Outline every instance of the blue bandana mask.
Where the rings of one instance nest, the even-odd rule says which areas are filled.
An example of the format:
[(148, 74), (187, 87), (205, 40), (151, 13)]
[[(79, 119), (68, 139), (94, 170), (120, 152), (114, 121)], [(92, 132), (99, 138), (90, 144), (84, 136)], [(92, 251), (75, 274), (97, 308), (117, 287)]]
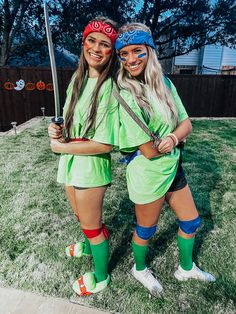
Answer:
[(131, 45), (146, 45), (151, 47), (154, 49), (156, 48), (152, 37), (150, 34), (144, 31), (140, 30), (130, 30), (132, 31), (125, 32), (119, 35), (116, 41), (115, 45), (115, 49), (119, 51), (121, 49), (126, 46)]

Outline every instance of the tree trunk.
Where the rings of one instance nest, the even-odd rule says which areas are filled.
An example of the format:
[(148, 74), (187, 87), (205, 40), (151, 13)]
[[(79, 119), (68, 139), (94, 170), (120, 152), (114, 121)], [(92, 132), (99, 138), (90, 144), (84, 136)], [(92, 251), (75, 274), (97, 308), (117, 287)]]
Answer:
[(9, 4), (8, 0), (4, 0), (3, 5), (3, 28), (1, 52), (0, 59), (0, 66), (2, 66), (6, 65), (6, 63), (9, 57), (9, 38), (11, 26), (10, 20), (11, 20)]
[(12, 9), (10, 11), (10, 5), (8, 0), (4, 0), (3, 5), (3, 36), (1, 49), (0, 60), (0, 66), (2, 66), (6, 65), (10, 56), (12, 46), (14, 42), (17, 32), (19, 32), (25, 12), (28, 7), (30, 3), (30, 1), (16, 1), (13, 5)]
[(1, 48), (0, 61), (0, 66), (5, 66), (7, 63), (9, 56), (9, 52), (8, 45), (6, 41), (3, 41)]

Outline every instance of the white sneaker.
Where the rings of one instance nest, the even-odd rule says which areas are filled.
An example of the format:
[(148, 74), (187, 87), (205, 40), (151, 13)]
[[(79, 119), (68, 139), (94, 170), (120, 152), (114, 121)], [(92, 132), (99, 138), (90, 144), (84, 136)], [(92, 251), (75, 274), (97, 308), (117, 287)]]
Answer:
[(189, 279), (196, 279), (208, 282), (212, 282), (216, 280), (214, 276), (209, 273), (203, 271), (196, 266), (194, 262), (191, 270), (187, 271), (185, 270), (179, 265), (178, 269), (176, 270), (174, 274), (175, 278), (181, 281), (185, 281)]
[(156, 297), (161, 297), (161, 295), (160, 295), (163, 290), (163, 288), (159, 282), (153, 275), (150, 269), (146, 268), (144, 270), (138, 271), (136, 270), (136, 266), (135, 264), (131, 270), (131, 274), (148, 289), (151, 294)]

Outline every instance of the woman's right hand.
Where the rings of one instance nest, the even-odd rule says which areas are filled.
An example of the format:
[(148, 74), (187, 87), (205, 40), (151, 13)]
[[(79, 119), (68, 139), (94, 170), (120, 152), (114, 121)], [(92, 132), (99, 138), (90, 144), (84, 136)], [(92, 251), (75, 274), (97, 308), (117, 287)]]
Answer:
[(167, 137), (163, 138), (162, 138), (160, 143), (157, 148), (158, 152), (162, 154), (166, 154), (171, 152), (174, 147), (174, 143), (172, 139), (173, 138)]
[(59, 126), (54, 123), (51, 123), (48, 128), (48, 134), (51, 139), (59, 139), (62, 137), (63, 127), (65, 126), (61, 125)]

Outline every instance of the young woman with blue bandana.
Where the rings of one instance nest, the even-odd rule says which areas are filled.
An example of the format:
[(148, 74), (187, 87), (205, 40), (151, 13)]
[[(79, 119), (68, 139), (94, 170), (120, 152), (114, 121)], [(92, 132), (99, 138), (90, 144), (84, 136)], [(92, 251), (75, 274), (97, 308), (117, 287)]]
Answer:
[(128, 190), (130, 198), (135, 204), (135, 210), (137, 221), (137, 225), (133, 235), (132, 246), (135, 262), (131, 272), (136, 279), (140, 282), (155, 296), (159, 296), (163, 289), (160, 283), (146, 266), (145, 260), (147, 253), (148, 240), (154, 235), (163, 204), (166, 200), (175, 213), (179, 221), (178, 242), (180, 265), (173, 275), (179, 280), (197, 279), (205, 281), (214, 281), (215, 279), (212, 275), (199, 269), (192, 261), (192, 254), (196, 230), (200, 225), (200, 218), (194, 202), (181, 165), (179, 143), (185, 139), (191, 132), (192, 128), (190, 120), (174, 86), (168, 79), (164, 78), (160, 64), (157, 59), (154, 43), (149, 29), (144, 24), (134, 23), (123, 26), (120, 30), (115, 46), (120, 60), (120, 68), (118, 76), (118, 84), (121, 90), (120, 94), (139, 119), (154, 133), (159, 134), (161, 138), (159, 145), (155, 148), (150, 138), (120, 105), (120, 119), (121, 123), (119, 135), (119, 143), (121, 151), (128, 153), (136, 152), (135, 157), (129, 162), (126, 173)]

